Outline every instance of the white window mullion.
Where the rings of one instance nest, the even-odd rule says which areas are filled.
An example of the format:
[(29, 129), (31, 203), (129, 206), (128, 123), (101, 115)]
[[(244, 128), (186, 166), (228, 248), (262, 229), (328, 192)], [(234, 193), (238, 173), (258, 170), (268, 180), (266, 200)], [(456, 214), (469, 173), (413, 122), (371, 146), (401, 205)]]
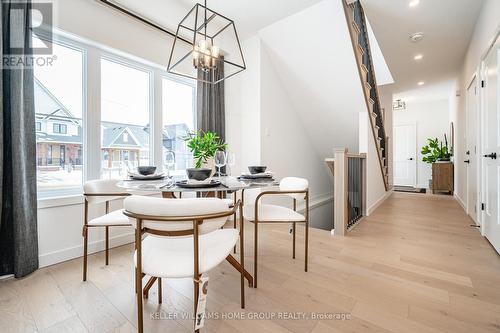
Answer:
[(101, 75), (100, 52), (98, 49), (90, 47), (88, 50), (87, 59), (87, 109), (85, 127), (85, 151), (86, 163), (85, 180), (100, 179), (101, 157), (101, 128), (100, 124), (101, 116)]
[(163, 122), (162, 117), (162, 77), (161, 72), (155, 70), (152, 75), (153, 77), (152, 81), (151, 88), (153, 92), (153, 96), (152, 119), (151, 125), (152, 131), (152, 137), (151, 137), (153, 157), (152, 160), (154, 165), (158, 167), (159, 170), (163, 170), (163, 149), (162, 126)]

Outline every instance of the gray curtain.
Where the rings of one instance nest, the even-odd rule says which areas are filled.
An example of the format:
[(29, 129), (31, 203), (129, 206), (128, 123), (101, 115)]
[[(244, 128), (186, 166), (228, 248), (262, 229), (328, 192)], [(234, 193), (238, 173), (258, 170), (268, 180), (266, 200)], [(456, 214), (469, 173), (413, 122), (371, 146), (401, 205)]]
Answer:
[[(209, 131), (215, 132), (220, 136), (222, 140), (225, 140), (225, 121), (224, 80), (217, 84), (211, 84), (198, 81), (197, 90), (197, 126), (198, 130)], [(219, 66), (212, 72), (206, 72), (202, 70), (198, 70), (198, 79), (211, 80), (214, 74), (216, 81), (224, 76), (224, 66)]]
[[(36, 174), (36, 148), (33, 74), (33, 69), (21, 65), (15, 68), (3, 65), (0, 83), (1, 102), (0, 123), (0, 239), (0, 275), (13, 274), (17, 277), (22, 277), (38, 269)], [(8, 0), (2, 0), (0, 9), (2, 18), (0, 52), (3, 58), (10, 55), (20, 59), (31, 56), (31, 31), (29, 27), (31, 3), (27, 1), (22, 3)], [(17, 14), (21, 8), (23, 15), (13, 15), (12, 7), (15, 7)], [(23, 54), (19, 54), (19, 45), (24, 50)]]

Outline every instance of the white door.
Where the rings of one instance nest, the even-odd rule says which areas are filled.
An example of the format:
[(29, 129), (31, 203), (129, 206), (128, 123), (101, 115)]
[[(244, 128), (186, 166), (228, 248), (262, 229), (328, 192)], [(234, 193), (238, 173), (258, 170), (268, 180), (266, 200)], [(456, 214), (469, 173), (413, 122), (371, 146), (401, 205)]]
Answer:
[(475, 77), (471, 84), (467, 90), (467, 95), (466, 99), (467, 103), (466, 109), (467, 125), (466, 134), (467, 148), (464, 163), (466, 163), (467, 177), (467, 214), (479, 225), (478, 212), (479, 212), (478, 193), (478, 158), (477, 135), (479, 95), (478, 93), (477, 80)]
[(483, 92), (484, 101), (483, 126), (483, 148), (482, 152), (484, 201), (484, 224), (483, 232), (485, 236), (500, 254), (500, 222), (499, 215), (500, 167), (500, 133), (500, 95), (499, 74), (500, 52), (500, 38), (488, 54), (484, 62), (484, 72), (485, 86)]
[(394, 185), (405, 186), (416, 186), (416, 167), (417, 163), (416, 156), (416, 124), (411, 124), (409, 125), (395, 125), (393, 134), (394, 138), (393, 142), (394, 166)]

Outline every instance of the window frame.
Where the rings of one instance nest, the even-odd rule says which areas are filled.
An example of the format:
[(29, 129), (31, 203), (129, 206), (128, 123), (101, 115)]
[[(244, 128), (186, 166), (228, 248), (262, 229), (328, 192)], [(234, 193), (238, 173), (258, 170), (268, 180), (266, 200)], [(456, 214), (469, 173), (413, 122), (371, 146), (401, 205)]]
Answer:
[(197, 128), (197, 84), (195, 80), (175, 76), (167, 72), (165, 67), (115, 49), (60, 31), (54, 31), (52, 37), (42, 35), (36, 37), (49, 42), (78, 51), (82, 53), (82, 147), (81, 147), (83, 163), (82, 186), (71, 190), (56, 189), (44, 191), (38, 191), (37, 195), (44, 205), (57, 206), (59, 202), (66, 205), (68, 196), (78, 197), (79, 203), (83, 193), (83, 185), (86, 181), (100, 178), (101, 174), (101, 75), (100, 68), (102, 58), (132, 68), (143, 71), (149, 74), (149, 118), (150, 124), (149, 159), (151, 164), (159, 166), (160, 171), (163, 167), (162, 136), (163, 119), (162, 108), (162, 80), (165, 79), (188, 85), (193, 88), (193, 115), (194, 127)]
[[(101, 50), (99, 62), (99, 66), (101, 66), (101, 60), (105, 60), (124, 66), (147, 73), (149, 78), (149, 84), (148, 117), (150, 126), (149, 141), (149, 158), (150, 164), (154, 164), (154, 154), (154, 137), (153, 124), (154, 118), (153, 114), (155, 113), (154, 108), (154, 68), (133, 60), (108, 51)], [(99, 172), (99, 177), (101, 174), (101, 163), (100, 165)], [(101, 142), (99, 145), (99, 150), (101, 150)], [(98, 100), (103, 105), (101, 99)], [(100, 113), (100, 119), (102, 119), (102, 115)], [(98, 140), (101, 140), (100, 135)], [(99, 135), (102, 133), (99, 131)]]
[[(87, 65), (88, 51), (85, 46), (79, 43), (74, 40), (55, 33), (51, 35), (46, 34), (42, 31), (32, 36), (44, 41), (80, 52), (82, 57), (82, 127), (82, 139), (83, 165), (84, 169), (86, 158), (85, 159), (86, 144), (85, 140), (86, 134), (85, 128), (86, 124), (85, 118), (87, 113), (87, 101), (88, 97), (87, 90)], [(69, 196), (80, 196), (83, 192), (83, 185), (85, 181), (85, 171), (82, 171), (82, 177), (81, 186), (69, 188), (44, 190), (37, 190), (37, 195), (38, 201), (43, 200), (50, 200), (68, 197)], [(51, 144), (51, 150), (53, 156), (53, 148)], [(66, 135), (67, 133), (67, 124), (66, 126)], [(54, 126), (52, 129), (54, 133)]]

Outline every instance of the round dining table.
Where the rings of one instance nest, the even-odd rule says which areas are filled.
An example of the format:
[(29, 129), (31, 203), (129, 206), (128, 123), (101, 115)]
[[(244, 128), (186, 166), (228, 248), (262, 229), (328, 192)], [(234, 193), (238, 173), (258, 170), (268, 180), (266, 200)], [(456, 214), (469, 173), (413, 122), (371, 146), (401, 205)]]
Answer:
[(187, 186), (178, 185), (179, 182), (185, 180), (187, 177), (177, 176), (156, 180), (136, 180), (130, 179), (120, 181), (117, 186), (125, 189), (130, 192), (141, 192), (161, 193), (165, 197), (170, 198), (172, 194), (178, 193), (179, 194), (190, 192), (195, 193), (199, 196), (204, 196), (210, 193), (216, 192), (221, 193), (234, 193), (239, 191), (243, 191), (247, 189), (256, 189), (279, 185), (279, 182), (272, 178), (258, 178), (252, 179), (228, 176), (214, 177), (212, 179), (220, 182), (220, 185), (216, 186), (205, 186), (201, 183), (195, 187), (193, 186), (185, 187)]
[[(117, 186), (125, 189), (129, 192), (139, 195), (145, 195), (157, 193), (161, 193), (164, 198), (182, 198), (182, 193), (195, 193), (197, 197), (217, 197), (222, 198), (229, 193), (234, 194), (234, 202), (236, 202), (236, 194), (241, 191), (242, 202), (244, 202), (244, 192), (248, 189), (260, 189), (268, 187), (278, 186), (279, 182), (273, 178), (255, 178), (251, 179), (231, 176), (213, 177), (212, 180), (216, 180), (221, 183), (216, 186), (203, 186), (203, 184), (197, 184), (196, 187), (189, 186), (189, 188), (178, 184), (187, 177), (175, 176), (157, 180), (137, 180), (129, 179), (118, 182)], [(250, 287), (253, 287), (253, 276), (241, 266), (239, 262), (230, 254), (226, 259), (236, 270), (243, 273), (248, 282)], [(157, 278), (152, 277), (145, 286), (143, 294), (147, 297), (149, 290), (155, 282)]]

